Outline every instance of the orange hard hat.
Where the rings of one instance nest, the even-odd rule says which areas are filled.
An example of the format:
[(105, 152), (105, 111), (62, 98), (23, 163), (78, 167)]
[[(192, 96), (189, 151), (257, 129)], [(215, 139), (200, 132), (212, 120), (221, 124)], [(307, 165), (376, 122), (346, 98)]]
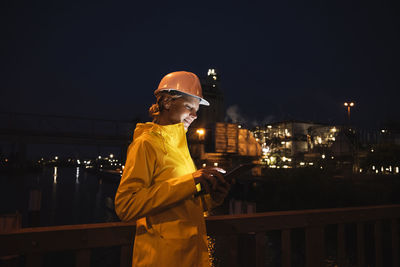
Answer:
[(161, 91), (177, 91), (182, 93), (199, 99), (200, 103), (198, 104), (209, 106), (209, 102), (203, 98), (201, 85), (198, 77), (194, 73), (183, 71), (179, 71), (170, 73), (163, 77), (158, 87), (154, 92), (155, 96)]

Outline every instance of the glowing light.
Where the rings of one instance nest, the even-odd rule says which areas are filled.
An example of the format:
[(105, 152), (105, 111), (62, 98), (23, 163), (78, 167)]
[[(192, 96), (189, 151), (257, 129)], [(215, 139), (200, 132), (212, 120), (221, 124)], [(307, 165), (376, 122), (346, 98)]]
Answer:
[(399, 173), (399, 167), (395, 167), (395, 172), (398, 173)]
[(77, 159), (77, 164), (81, 164), (79, 159)]
[(101, 159), (101, 156), (98, 156), (98, 159)]
[(57, 160), (58, 160), (58, 156), (55, 156), (54, 159)]
[(380, 171), (377, 170), (374, 172), (378, 173)]
[(80, 177), (79, 176), (79, 167), (77, 167), (76, 170), (76, 178)]
[(334, 156), (332, 156), (331, 159), (334, 159)]
[(54, 167), (54, 172), (53, 176), (54, 178), (53, 183), (56, 184), (57, 182), (57, 169), (58, 171), (57, 167)]
[(283, 169), (284, 167), (285, 169), (289, 167), (288, 165), (283, 165)]
[(384, 172), (384, 167), (382, 165), (381, 170), (381, 172)]
[(389, 171), (392, 172), (392, 166), (389, 166)]
[(8, 159), (6, 157), (5, 162), (8, 162)]
[(216, 70), (214, 69), (209, 69), (207, 74), (208, 76), (212, 75), (216, 75)]
[(374, 152), (374, 149), (371, 149), (371, 152)]
[(323, 169), (322, 165), (321, 167), (320, 165), (320, 169)]
[(322, 159), (325, 159), (326, 155), (325, 157), (325, 154), (322, 154), (321, 158), (322, 156)]
[(338, 130), (334, 127), (332, 128), (331, 129), (332, 132), (336, 132)]
[(303, 166), (305, 165), (305, 162), (300, 162), (300, 165)]
[(202, 166), (204, 169), (206, 167), (206, 163), (203, 163)]
[(372, 169), (372, 170), (376, 170), (374, 169), (376, 168), (373, 164)]
[(238, 125), (239, 130), (241, 128), (243, 127), (240, 125)]
[(313, 166), (315, 164), (312, 162), (310, 162), (309, 165)]
[(282, 140), (281, 144), (285, 144), (287, 142), (283, 141)]
[(361, 167), (359, 171), (361, 174), (363, 170)]
[(273, 127), (270, 125), (268, 125), (267, 128), (270, 129)]
[(214, 166), (217, 167), (218, 165), (217, 161), (216, 163), (215, 161)]

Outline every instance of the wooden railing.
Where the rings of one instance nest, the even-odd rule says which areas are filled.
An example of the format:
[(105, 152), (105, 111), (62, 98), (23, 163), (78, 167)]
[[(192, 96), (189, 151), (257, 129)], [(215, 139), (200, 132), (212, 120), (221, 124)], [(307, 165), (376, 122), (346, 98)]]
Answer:
[[(242, 235), (253, 235), (254, 246), (247, 258), (251, 263), (246, 266), (265, 266), (265, 255), (266, 249), (265, 232), (277, 230), (281, 232), (281, 243), (282, 267), (291, 267), (292, 243), (291, 233), (295, 229), (304, 229), (305, 239), (305, 267), (317, 267), (326, 266), (325, 259), (325, 228), (329, 225), (337, 225), (337, 258), (338, 266), (345, 266), (346, 238), (345, 224), (356, 224), (356, 231), (357, 267), (366, 266), (365, 258), (366, 258), (365, 246), (366, 242), (374, 242), (375, 260), (373, 265), (377, 267), (383, 267), (383, 223), (390, 222), (390, 232), (391, 262), (393, 267), (399, 267), (399, 231), (400, 205), (387, 205), (349, 208), (309, 210), (260, 213), (256, 214), (240, 215), (212, 216), (206, 219), (208, 233), (213, 236), (227, 236), (230, 240), (229, 257), (223, 266), (239, 266), (237, 259), (241, 252), (238, 248), (238, 241)], [(43, 253), (58, 251), (76, 251), (76, 266), (90, 266), (91, 250), (95, 248), (121, 246), (120, 261), (120, 266), (130, 266), (135, 228), (134, 223), (102, 223), (100, 224), (78, 225), (32, 228), (24, 228), (12, 232), (0, 233), (0, 257), (11, 255), (24, 255), (26, 266), (41, 266), (43, 262)], [(374, 234), (371, 240), (365, 240), (365, 225), (373, 223)]]

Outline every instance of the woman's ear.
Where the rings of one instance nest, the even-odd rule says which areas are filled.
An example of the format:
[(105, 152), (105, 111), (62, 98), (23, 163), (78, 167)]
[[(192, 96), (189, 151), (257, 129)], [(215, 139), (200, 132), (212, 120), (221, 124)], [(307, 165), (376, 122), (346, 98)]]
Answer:
[(162, 100), (163, 104), (163, 108), (167, 110), (169, 110), (171, 106), (172, 98), (168, 96), (166, 97)]

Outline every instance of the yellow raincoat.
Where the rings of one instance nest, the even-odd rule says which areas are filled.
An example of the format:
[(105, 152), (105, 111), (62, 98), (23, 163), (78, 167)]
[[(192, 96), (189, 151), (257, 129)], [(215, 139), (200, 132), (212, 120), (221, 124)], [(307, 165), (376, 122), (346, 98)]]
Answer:
[[(196, 169), (188, 150), (186, 132), (182, 123), (163, 126), (150, 122), (143, 124), (137, 124), (134, 134), (134, 139), (128, 150), (128, 155), (119, 187), (116, 194), (115, 203), (116, 214), (124, 221), (132, 221), (137, 220), (137, 227), (133, 255), (133, 266), (137, 267), (148, 266), (181, 266), (185, 267), (210, 266), (208, 254), (205, 223), (203, 213), (203, 204), (200, 197), (193, 197), (197, 191), (192, 174)], [(216, 204), (207, 196), (206, 202), (207, 209)]]

